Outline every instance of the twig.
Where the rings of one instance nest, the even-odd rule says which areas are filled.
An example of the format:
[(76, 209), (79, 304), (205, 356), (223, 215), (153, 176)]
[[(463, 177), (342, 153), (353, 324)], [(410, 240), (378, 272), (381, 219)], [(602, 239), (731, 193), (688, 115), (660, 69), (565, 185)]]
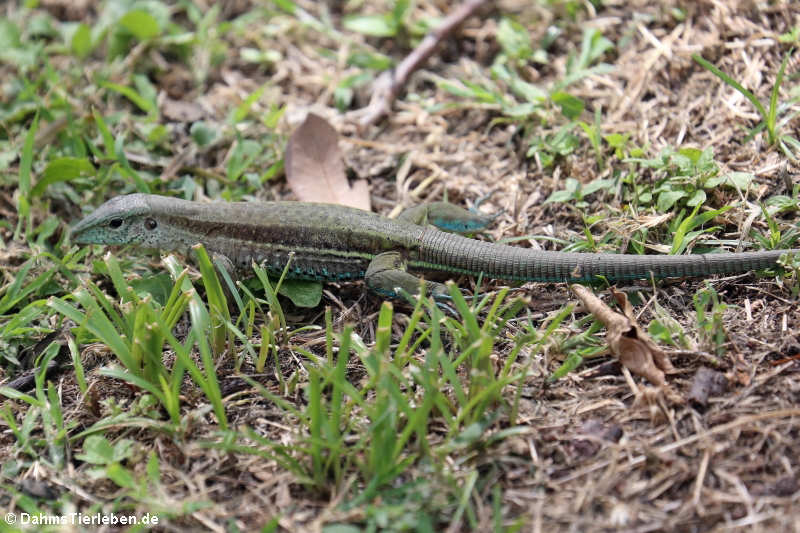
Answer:
[(350, 113), (350, 120), (357, 120), (359, 129), (363, 131), (367, 127), (389, 113), (394, 100), (411, 75), (430, 57), (440, 43), (468, 18), (487, 2), (487, 0), (467, 0), (448, 15), (437, 28), (430, 32), (416, 48), (396, 67), (382, 73), (375, 81), (373, 85), (373, 92), (370, 102), (366, 107)]

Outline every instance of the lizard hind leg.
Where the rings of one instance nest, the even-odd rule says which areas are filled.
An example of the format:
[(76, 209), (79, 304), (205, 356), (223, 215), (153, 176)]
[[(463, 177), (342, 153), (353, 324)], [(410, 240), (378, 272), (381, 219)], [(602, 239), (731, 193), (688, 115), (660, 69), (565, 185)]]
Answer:
[(434, 202), (428, 204), (424, 204), (407, 209), (400, 214), (398, 219), (421, 225), (432, 225), (444, 231), (459, 233), (468, 233), (483, 230), (500, 214), (490, 215), (468, 210), (447, 202)]
[[(415, 295), (419, 293), (420, 279), (406, 271), (406, 262), (400, 252), (384, 252), (374, 257), (368, 266), (365, 276), (366, 285), (372, 291), (380, 296), (395, 299), (400, 298), (405, 295)], [(443, 284), (426, 280), (426, 286), (431, 296), (437, 300), (449, 298), (448, 288)]]

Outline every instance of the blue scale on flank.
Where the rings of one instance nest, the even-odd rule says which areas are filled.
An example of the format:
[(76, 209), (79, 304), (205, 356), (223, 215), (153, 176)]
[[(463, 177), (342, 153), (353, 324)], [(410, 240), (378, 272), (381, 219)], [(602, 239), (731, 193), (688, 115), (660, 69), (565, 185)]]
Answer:
[(485, 222), (478, 220), (467, 220), (457, 221), (452, 219), (438, 218), (434, 218), (432, 221), (433, 225), (443, 230), (452, 232), (461, 233), (480, 230), (485, 228)]

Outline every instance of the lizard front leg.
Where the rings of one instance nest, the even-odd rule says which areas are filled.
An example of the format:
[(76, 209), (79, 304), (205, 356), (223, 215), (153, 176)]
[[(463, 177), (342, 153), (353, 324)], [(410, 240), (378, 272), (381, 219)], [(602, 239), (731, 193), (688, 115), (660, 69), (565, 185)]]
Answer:
[[(383, 297), (393, 298), (399, 298), (404, 295), (414, 295), (419, 294), (420, 278), (406, 272), (407, 264), (400, 252), (384, 252), (374, 257), (368, 266), (365, 276), (366, 285), (370, 290)], [(429, 294), (436, 300), (449, 299), (449, 293), (447, 288), (444, 284), (430, 281), (425, 281)]]

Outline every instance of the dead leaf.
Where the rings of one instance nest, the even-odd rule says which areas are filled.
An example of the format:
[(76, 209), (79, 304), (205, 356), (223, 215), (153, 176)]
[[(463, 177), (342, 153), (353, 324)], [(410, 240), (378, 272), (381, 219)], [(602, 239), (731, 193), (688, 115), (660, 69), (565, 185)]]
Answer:
[(674, 368), (666, 355), (636, 322), (632, 307), (625, 294), (611, 289), (612, 293), (618, 304), (623, 310), (624, 315), (614, 311), (585, 287), (580, 285), (572, 285), (571, 289), (580, 298), (587, 310), (593, 314), (606, 326), (608, 333), (606, 337), (610, 352), (617, 357), (621, 363), (633, 373), (643, 376), (658, 386), (663, 386), (665, 382), (665, 372), (673, 372)]
[(781, 478), (770, 486), (767, 494), (779, 497), (788, 497), (794, 495), (800, 488), (800, 484), (797, 477), (792, 475), (788, 475)]
[(623, 430), (619, 425), (611, 423), (606, 423), (602, 420), (598, 418), (591, 418), (582, 423), (578, 431), (579, 437), (571, 439), (568, 445), (577, 457), (585, 458), (592, 457), (600, 450), (603, 445), (603, 441), (612, 442), (618, 442), (621, 438), (623, 434)]
[(728, 380), (723, 373), (704, 367), (700, 367), (695, 374), (690, 391), (688, 399), (693, 402), (701, 406), (706, 406), (708, 401), (708, 396), (716, 396), (724, 393), (727, 388)]
[(160, 109), (163, 115), (169, 120), (177, 122), (195, 122), (205, 117), (206, 113), (202, 106), (197, 101), (190, 101), (176, 100), (165, 96), (160, 103)]
[(301, 201), (341, 204), (370, 211), (370, 197), (366, 180), (358, 180), (351, 186), (347, 178), (342, 157), (338, 145), (339, 136), (334, 128), (324, 119), (310, 112), (305, 120), (291, 135), (285, 152), (285, 169), (288, 183), (293, 191)]
[(71, 21), (77, 22), (85, 20), (90, 16), (89, 13), (92, 9), (92, 0), (42, 0), (39, 5), (58, 20), (66, 22)]

